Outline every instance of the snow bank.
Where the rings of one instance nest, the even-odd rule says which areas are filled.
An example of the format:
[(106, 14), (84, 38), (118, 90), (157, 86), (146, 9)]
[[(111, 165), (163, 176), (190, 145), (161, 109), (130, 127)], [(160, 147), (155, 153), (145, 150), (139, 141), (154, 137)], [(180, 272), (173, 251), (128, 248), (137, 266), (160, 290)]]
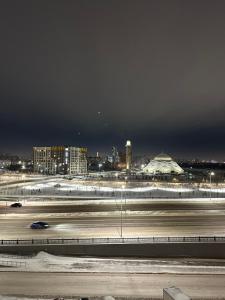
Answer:
[[(43, 252), (39, 252), (35, 257), (12, 256), (8, 255), (6, 256), (0, 255), (0, 264), (5, 260), (17, 262), (17, 265), (13, 264), (7, 266), (7, 271), (11, 270), (14, 271), (41, 272), (55, 272), (94, 273), (92, 272), (101, 273), (147, 273), (153, 273), (158, 274), (162, 273), (185, 274), (225, 274), (225, 260), (211, 260), (209, 261), (205, 260), (169, 259), (165, 260), (157, 259), (129, 259), (107, 258), (97, 258), (75, 257), (56, 256)], [(3, 265), (0, 269), (1, 272), (6, 270)]]
[[(25, 297), (25, 298), (23, 297), (5, 296), (6, 295), (2, 296), (0, 294), (0, 300), (43, 300), (41, 299), (46, 300), (47, 300), (49, 299), (45, 299), (47, 298), (44, 299), (39, 297), (40, 298), (29, 298)], [(48, 300), (52, 300), (54, 298), (52, 298)]]

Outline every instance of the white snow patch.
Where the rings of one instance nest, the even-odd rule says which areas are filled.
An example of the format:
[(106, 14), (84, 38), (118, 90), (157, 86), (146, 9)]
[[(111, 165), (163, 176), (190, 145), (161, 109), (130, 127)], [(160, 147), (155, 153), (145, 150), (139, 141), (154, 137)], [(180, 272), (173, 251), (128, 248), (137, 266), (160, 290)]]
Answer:
[[(7, 255), (9, 256), (0, 255), (0, 264), (1, 266), (0, 271), (11, 270), (11, 271), (44, 272), (71, 272), (80, 273), (97, 272), (102, 273), (106, 272), (117, 273), (162, 273), (185, 274), (225, 274), (225, 260), (221, 261), (222, 265), (214, 266), (212, 261), (210, 265), (199, 264), (195, 264), (195, 261), (188, 262), (184, 260), (179, 260), (141, 259), (128, 259), (106, 258), (95, 258), (73, 257), (57, 256), (49, 254), (45, 252), (39, 252), (35, 257), (14, 256)], [(8, 264), (7, 270), (4, 266), (3, 261), (16, 261), (18, 265), (12, 264), (11, 269)]]
[(35, 298), (37, 297), (33, 298), (35, 297), (31, 298), (25, 297), (20, 297), (10, 296), (0, 295), (0, 300), (43, 300), (41, 299), (46, 300), (51, 300), (54, 298), (48, 298), (50, 299), (44, 298), (39, 298), (41, 297)]

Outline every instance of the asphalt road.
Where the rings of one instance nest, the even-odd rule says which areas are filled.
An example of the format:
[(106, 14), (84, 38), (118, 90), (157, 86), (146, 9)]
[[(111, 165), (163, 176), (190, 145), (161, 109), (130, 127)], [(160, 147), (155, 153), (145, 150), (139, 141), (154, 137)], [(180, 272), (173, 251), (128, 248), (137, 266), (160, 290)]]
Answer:
[(154, 274), (131, 274), (87, 273), (71, 274), (73, 273), (49, 273), (15, 272), (0, 272), (0, 294), (5, 295), (45, 296), (55, 297), (58, 296), (65, 296), (69, 297), (78, 295), (85, 296), (98, 296), (105, 295), (122, 296), (145, 297), (149, 298), (158, 297), (162, 298), (163, 288), (173, 286), (179, 287), (185, 293), (189, 295), (192, 299), (196, 298), (215, 299), (224, 298), (225, 290), (225, 275), (182, 275), (164, 274), (160, 275)]
[[(80, 212), (107, 212), (116, 211), (120, 210), (120, 200), (118, 200), (113, 204), (80, 204), (63, 205), (63, 201), (61, 201), (60, 205), (45, 205), (45, 203), (38, 205), (31, 205), (33, 204), (26, 205), (26, 201), (22, 201), (24, 207), (18, 208), (14, 208), (10, 207), (10, 202), (7, 203), (7, 207), (5, 202), (0, 202), (0, 214), (13, 213), (19, 214), (40, 213), (57, 213)], [(125, 204), (125, 200), (123, 200), (123, 209), (134, 211), (173, 211), (180, 210), (184, 211), (211, 210), (216, 210), (225, 211), (225, 201), (218, 202), (212, 201), (210, 204), (210, 201), (200, 202), (195, 201), (191, 202), (186, 202), (181, 200), (180, 202), (166, 201), (167, 202), (159, 201), (157, 204), (156, 201), (151, 202), (151, 200), (147, 203), (138, 203), (138, 199), (136, 203), (129, 203), (129, 202)]]
[[(33, 215), (34, 216), (29, 215), (11, 215), (2, 216), (0, 220), (0, 235), (1, 239), (5, 239), (24, 238), (28, 239), (33, 238), (68, 238), (91, 237), (119, 237), (120, 231), (121, 220), (119, 215), (114, 217), (110, 216), (104, 217), (89, 216), (73, 217), (67, 216), (55, 217), (53, 213), (40, 219), (41, 214), (37, 216)], [(159, 216), (125, 216), (124, 213), (122, 221), (123, 225), (123, 237), (142, 236), (182, 236), (186, 235), (190, 236), (209, 235), (225, 235), (225, 216), (208, 216), (210, 215), (202, 216), (197, 215), (195, 216), (169, 216), (165, 215)], [(30, 229), (29, 225), (33, 222), (38, 220), (47, 221), (50, 226), (48, 229), (38, 230)]]
[[(62, 200), (57, 203), (53, 202), (40, 201), (34, 204), (30, 201), (22, 201), (24, 207), (18, 208), (13, 208), (2, 201), (0, 205), (0, 238), (4, 239), (25, 238), (68, 238), (91, 237), (117, 237), (120, 235), (121, 217), (120, 208), (121, 210), (120, 201), (106, 203), (104, 202), (94, 204), (95, 200), (88, 203), (86, 200), (80, 201), (75, 205), (76, 200), (73, 202), (68, 202), (64, 205)], [(147, 204), (145, 198), (144, 202), (137, 200), (128, 202), (125, 206), (123, 201), (123, 209), (126, 209), (126, 214), (123, 210), (122, 218), (123, 232), (124, 237), (139, 236), (178, 236), (189, 235), (193, 236), (206, 235), (225, 235), (225, 201), (186, 201), (188, 202), (171, 200), (163, 201), (150, 201)], [(49, 222), (50, 228), (43, 230), (33, 230), (28, 226), (33, 222), (39, 220)]]

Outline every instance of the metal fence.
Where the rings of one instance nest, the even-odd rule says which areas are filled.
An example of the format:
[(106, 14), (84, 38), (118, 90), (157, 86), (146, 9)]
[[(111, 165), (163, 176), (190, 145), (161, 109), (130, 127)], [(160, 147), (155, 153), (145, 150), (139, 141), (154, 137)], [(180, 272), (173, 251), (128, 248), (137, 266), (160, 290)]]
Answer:
[(11, 267), (25, 267), (25, 268), (27, 267), (27, 263), (25, 262), (20, 261), (4, 260), (0, 260), (0, 266)]
[(85, 238), (77, 239), (57, 238), (35, 239), (24, 239), (4, 240), (0, 240), (0, 246), (14, 245), (26, 246), (27, 245), (87, 245), (110, 244), (141, 244), (164, 243), (225, 243), (225, 236), (201, 236), (191, 237), (186, 236), (182, 237), (151, 237), (121, 238)]

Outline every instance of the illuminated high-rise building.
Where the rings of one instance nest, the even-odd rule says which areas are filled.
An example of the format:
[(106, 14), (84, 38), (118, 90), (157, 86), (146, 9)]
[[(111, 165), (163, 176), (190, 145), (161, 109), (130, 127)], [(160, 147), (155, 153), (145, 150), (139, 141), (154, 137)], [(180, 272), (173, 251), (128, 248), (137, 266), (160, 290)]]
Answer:
[(87, 148), (69, 147), (65, 150), (68, 151), (68, 159), (67, 170), (67, 174), (71, 175), (82, 174), (86, 174), (87, 172)]
[(34, 172), (45, 174), (52, 174), (50, 175), (59, 174), (68, 174), (70, 175), (83, 174), (87, 173), (87, 148), (83, 148), (66, 146), (54, 146), (50, 147), (33, 147), (33, 160)]
[(53, 158), (52, 160), (51, 147), (33, 147), (33, 168), (34, 172), (45, 174), (54, 174), (55, 172), (55, 166)]
[(129, 140), (127, 140), (126, 145), (126, 170), (129, 171), (131, 170), (132, 162), (132, 148), (131, 141)]
[(58, 174), (66, 174), (67, 166), (65, 163), (65, 147), (63, 146), (52, 146), (51, 149), (51, 156), (55, 166), (55, 173)]

